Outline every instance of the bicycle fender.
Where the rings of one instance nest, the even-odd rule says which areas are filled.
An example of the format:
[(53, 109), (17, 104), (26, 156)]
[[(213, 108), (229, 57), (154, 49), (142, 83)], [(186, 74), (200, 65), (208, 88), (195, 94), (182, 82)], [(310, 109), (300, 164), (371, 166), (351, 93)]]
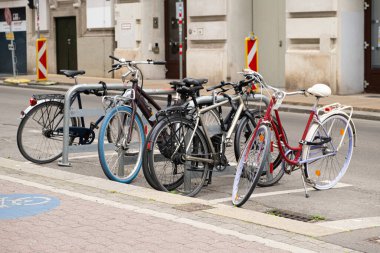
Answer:
[(354, 147), (356, 147), (357, 137), (357, 132), (356, 127), (351, 116), (351, 120), (347, 113), (343, 111), (334, 111), (334, 110), (325, 114), (320, 117), (321, 121), (326, 119), (328, 117), (332, 115), (340, 115), (346, 118), (349, 122), (353, 130), (354, 142)]
[(270, 100), (267, 96), (260, 94), (255, 94), (252, 98), (252, 96), (243, 95), (243, 100), (247, 100), (246, 99), (249, 101), (259, 102), (263, 102), (267, 108), (268, 104), (269, 106)]
[[(345, 112), (341, 111), (332, 111), (322, 115), (319, 117), (321, 122), (322, 122), (329, 117), (333, 115), (340, 115), (344, 117), (345, 117), (348, 121), (349, 117)], [(317, 123), (313, 123), (311, 127), (310, 127), (307, 135), (305, 139), (305, 141), (311, 141), (312, 136), (314, 132), (315, 132), (319, 125)], [(352, 127), (353, 131), (354, 141), (354, 147), (356, 147), (356, 128), (352, 120), (352, 118), (349, 122)], [(305, 153), (303, 149), (302, 155), (302, 160), (306, 159), (306, 151)], [(304, 146), (303, 148), (304, 149), (308, 147)]]
[(29, 112), (31, 110), (36, 106), (40, 104), (52, 101), (61, 102), (63, 105), (62, 100), (56, 99), (43, 99), (41, 100), (37, 100), (37, 103), (33, 106), (28, 106), (24, 111), (23, 109), (23, 114), (21, 114), (20, 119), (24, 118)]
[[(199, 106), (204, 105), (209, 105), (213, 104), (214, 100), (214, 97), (212, 96), (199, 96), (201, 97), (197, 97), (196, 100)], [(222, 96), (216, 96), (215, 98), (215, 102), (218, 103), (226, 100), (228, 99)], [(185, 104), (189, 104), (187, 105), (192, 108), (194, 107), (194, 103), (193, 101), (189, 101)]]

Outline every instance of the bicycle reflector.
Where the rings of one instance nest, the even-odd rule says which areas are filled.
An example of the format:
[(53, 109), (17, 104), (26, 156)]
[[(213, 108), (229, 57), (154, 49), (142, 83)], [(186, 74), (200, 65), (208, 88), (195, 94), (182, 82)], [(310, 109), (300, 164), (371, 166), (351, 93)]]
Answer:
[(36, 99), (32, 97), (33, 98), (30, 98), (29, 102), (30, 106), (35, 106), (37, 104), (37, 100)]

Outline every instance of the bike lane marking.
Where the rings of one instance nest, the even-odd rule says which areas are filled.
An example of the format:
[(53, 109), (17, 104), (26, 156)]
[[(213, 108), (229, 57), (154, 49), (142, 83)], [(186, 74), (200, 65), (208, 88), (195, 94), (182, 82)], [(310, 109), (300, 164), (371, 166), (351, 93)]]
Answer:
[(37, 215), (51, 210), (55, 208), (60, 205), (60, 201), (58, 198), (42, 194), (0, 194), (0, 220), (16, 219), (19, 218)]
[(97, 203), (121, 209), (127, 210), (177, 223), (188, 225), (196, 228), (210, 231), (222, 235), (230, 235), (245, 241), (261, 243), (268, 247), (277, 249), (286, 250), (292, 252), (308, 253), (313, 251), (285, 243), (250, 234), (246, 234), (230, 229), (223, 228), (218, 226), (182, 217), (167, 213), (161, 212), (154, 210), (126, 204), (124, 204), (114, 201), (92, 196), (87, 195), (80, 193), (58, 188), (33, 182), (4, 175), (0, 175), (0, 180), (4, 180), (49, 191), (56, 193)]

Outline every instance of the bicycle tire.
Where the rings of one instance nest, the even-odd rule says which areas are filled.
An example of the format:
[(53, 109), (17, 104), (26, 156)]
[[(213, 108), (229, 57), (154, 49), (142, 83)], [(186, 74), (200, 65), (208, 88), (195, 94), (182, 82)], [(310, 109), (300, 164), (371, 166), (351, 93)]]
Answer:
[[(261, 176), (265, 166), (268, 164), (267, 158), (268, 158), (270, 143), (270, 135), (272, 133), (268, 130), (268, 126), (264, 125), (260, 125), (252, 134), (243, 151), (239, 160), (237, 167), (233, 185), (232, 194), (232, 202), (234, 206), (240, 207), (249, 199), (257, 184)], [(250, 152), (254, 152), (253, 154)]]
[[(219, 118), (219, 112), (215, 109), (214, 109), (204, 113), (205, 117), (203, 117), (204, 123), (210, 135), (214, 134), (215, 135), (221, 133), (221, 124)], [(160, 186), (157, 186), (156, 181), (152, 175), (149, 165), (148, 158), (147, 156), (148, 152), (144, 152), (143, 163), (143, 170), (144, 176), (149, 185), (154, 189), (159, 190), (161, 189)], [(178, 182), (174, 182), (171, 184), (167, 184), (163, 186), (169, 191), (175, 190), (178, 185), (180, 185), (180, 180)], [(153, 131), (154, 126), (147, 136), (144, 150), (148, 150), (147, 146), (151, 139), (151, 133), (155, 131)], [(207, 106), (209, 105), (207, 104), (203, 104), (199, 107), (201, 108), (206, 105)]]
[[(131, 126), (130, 118), (132, 113), (132, 108), (128, 106), (119, 106), (114, 108), (106, 114), (99, 132), (98, 143), (98, 154), (100, 163), (103, 171), (107, 177), (111, 180), (123, 183), (130, 183), (137, 177), (142, 165), (142, 158), (145, 139), (144, 128), (140, 118), (136, 113), (133, 127), (131, 141), (130, 143), (126, 143), (127, 133)], [(108, 145), (112, 147), (112, 151), (108, 149)], [(112, 137), (108, 136), (110, 132)]]
[[(62, 129), (63, 125), (64, 109), (64, 103), (59, 101), (49, 100), (36, 105), (23, 117), (18, 127), (17, 134), (17, 145), (19, 150), (24, 158), (34, 163), (41, 164), (49, 163), (57, 159), (62, 156), (63, 134), (56, 133), (57, 129)], [(77, 122), (75, 118), (71, 118), (71, 126), (77, 126)], [(70, 137), (69, 144), (71, 145), (74, 139)]]
[(148, 159), (148, 143), (151, 143), (151, 134), (154, 127), (153, 125), (153, 127), (146, 137), (145, 146), (144, 144), (143, 161), (142, 168), (144, 177), (148, 183), (153, 189), (157, 190), (161, 190), (161, 189), (157, 184), (155, 179), (154, 179), (150, 170)]
[[(317, 126), (313, 132), (307, 135), (306, 142), (317, 142), (327, 137), (331, 138), (331, 141), (321, 145), (304, 145), (303, 154), (304, 161), (323, 155), (328, 154), (328, 152), (334, 152), (343, 137), (342, 145), (335, 155), (328, 156), (317, 160), (313, 162), (306, 163), (304, 167), (306, 178), (313, 182), (313, 186), (315, 189), (322, 190), (329, 189), (336, 185), (345, 174), (349, 166), (353, 151), (353, 130), (351, 125), (346, 116), (338, 114), (334, 114), (321, 121), (321, 125)], [(330, 132), (326, 134), (322, 127), (326, 130)]]
[[(183, 134), (194, 130), (194, 123), (188, 119), (177, 115), (174, 115), (159, 122), (152, 131), (151, 137), (148, 143), (149, 147), (147, 150), (147, 157), (149, 165), (149, 172), (158, 187), (159, 186), (161, 191), (173, 192), (187, 196), (194, 196), (200, 191), (204, 184), (209, 170), (208, 164), (204, 162), (185, 162), (181, 160), (184, 154), (184, 148), (187, 144), (184, 140), (190, 135)], [(208, 158), (209, 147), (202, 132), (197, 127), (192, 143), (192, 155), (203, 155)], [(166, 171), (167, 167), (166, 164), (170, 164), (171, 168)], [(177, 140), (180, 145), (175, 145)], [(189, 172), (188, 176), (184, 175)]]
[[(240, 156), (241, 150), (244, 146), (256, 126), (257, 122), (259, 118), (263, 117), (263, 113), (257, 110), (251, 111), (249, 112), (253, 115), (253, 119), (251, 119), (247, 116), (244, 116), (240, 121), (237, 127), (234, 143), (234, 148), (236, 160), (238, 160)], [(281, 155), (279, 151), (276, 136), (271, 127), (271, 141), (273, 144), (274, 149), (271, 153), (271, 161), (273, 164), (273, 169), (272, 173), (268, 173), (265, 169), (258, 183), (258, 186), (263, 187), (268, 187), (278, 183), (284, 174), (284, 170), (278, 165), (281, 165), (282, 159)], [(277, 128), (279, 128), (278, 124), (275, 122)], [(287, 140), (286, 132), (285, 134), (285, 139)]]

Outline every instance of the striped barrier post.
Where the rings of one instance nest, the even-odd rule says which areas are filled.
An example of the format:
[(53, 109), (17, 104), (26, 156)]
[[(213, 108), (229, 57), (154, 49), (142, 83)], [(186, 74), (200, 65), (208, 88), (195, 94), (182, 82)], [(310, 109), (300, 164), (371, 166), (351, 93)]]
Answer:
[(254, 71), (258, 71), (258, 41), (257, 37), (253, 36), (253, 33), (252, 36), (248, 37), (245, 38), (245, 47), (246, 51), (245, 56), (245, 67), (250, 69)]
[(38, 81), (47, 80), (48, 69), (47, 64), (47, 42), (46, 38), (39, 38), (41, 39), (37, 39), (36, 45), (37, 53), (36, 52), (37, 58), (37, 66), (36, 70), (37, 74), (37, 79)]

